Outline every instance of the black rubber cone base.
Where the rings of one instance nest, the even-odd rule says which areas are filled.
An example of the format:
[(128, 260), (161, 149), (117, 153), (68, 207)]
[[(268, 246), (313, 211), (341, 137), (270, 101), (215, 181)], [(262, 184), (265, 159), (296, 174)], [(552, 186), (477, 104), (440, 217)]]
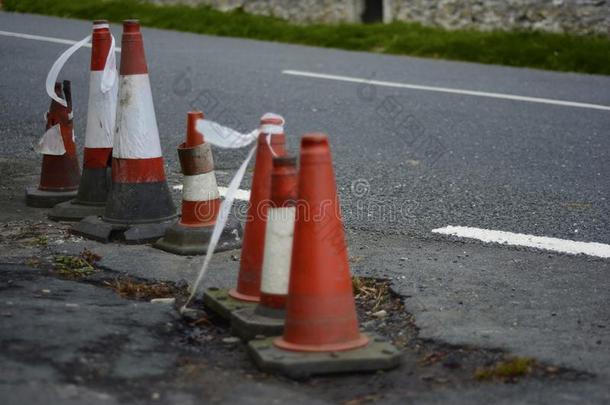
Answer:
[(277, 336), (283, 334), (284, 324), (284, 319), (285, 311), (281, 310), (261, 310), (261, 305), (254, 307), (250, 306), (246, 308), (234, 311), (231, 315), (231, 331), (232, 335), (237, 336), (246, 341), (262, 336), (266, 337), (273, 336)]
[[(188, 227), (181, 225), (178, 221), (168, 228), (164, 236), (155, 243), (153, 247), (169, 252), (181, 255), (201, 255), (206, 254), (212, 234), (214, 226), (200, 227)], [(237, 220), (229, 220), (225, 226), (221, 235), (215, 251), (217, 252), (236, 249), (241, 247), (243, 233), (241, 225)]]
[(203, 300), (204, 305), (213, 312), (225, 320), (230, 321), (232, 312), (248, 307), (256, 307), (257, 303), (253, 302), (243, 301), (232, 298), (229, 294), (229, 290), (227, 289), (210, 288), (204, 293)]
[(27, 187), (25, 192), (26, 196), (26, 205), (31, 207), (42, 208), (51, 208), (58, 204), (75, 198), (77, 194), (77, 190), (69, 191), (44, 191), (37, 188), (39, 187)]
[(86, 205), (77, 203), (76, 200), (71, 200), (55, 205), (47, 216), (51, 219), (58, 221), (79, 221), (88, 216), (99, 216), (103, 214), (105, 208), (105, 204), (99, 205)]
[(120, 241), (129, 244), (140, 244), (152, 242), (156, 240), (165, 233), (166, 229), (173, 223), (173, 220), (153, 223), (127, 224), (112, 223), (105, 221), (100, 217), (90, 216), (75, 224), (72, 229), (73, 233), (84, 237), (106, 243), (112, 241)]
[(288, 351), (280, 349), (273, 345), (274, 338), (257, 339), (249, 341), (247, 349), (255, 364), (263, 371), (281, 374), (293, 379), (304, 379), (313, 375), (358, 372), (370, 372), (395, 368), (400, 364), (401, 354), (395, 347), (383, 339), (371, 336), (370, 342), (366, 346), (353, 350), (330, 352), (318, 352), (320, 353)]

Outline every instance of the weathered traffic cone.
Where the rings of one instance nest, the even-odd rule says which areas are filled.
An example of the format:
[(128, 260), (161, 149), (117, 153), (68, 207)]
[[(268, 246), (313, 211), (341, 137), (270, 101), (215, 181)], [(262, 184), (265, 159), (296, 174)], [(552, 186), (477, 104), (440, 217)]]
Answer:
[(26, 187), (26, 205), (34, 207), (50, 208), (57, 204), (75, 198), (80, 178), (80, 171), (74, 139), (72, 109), (71, 87), (69, 81), (63, 81), (63, 95), (61, 82), (55, 83), (55, 93), (66, 100), (67, 106), (65, 107), (53, 100), (47, 113), (46, 133), (38, 146), (43, 154), (39, 187)]
[(93, 216), (87, 217), (73, 227), (73, 231), (86, 237), (105, 242), (110, 241), (111, 235), (128, 243), (143, 243), (155, 240), (162, 236), (177, 215), (166, 180), (163, 160), (152, 97), (140, 26), (138, 20), (127, 20), (123, 22), (122, 53), (120, 68), (119, 95), (112, 158), (112, 185), (108, 197), (104, 213), (101, 218)]
[[(184, 177), (182, 195), (182, 214), (181, 219), (167, 229), (165, 235), (155, 243), (155, 247), (176, 254), (187, 255), (206, 254), (220, 208), (221, 200), (216, 180), (211, 145), (204, 142), (204, 134), (199, 133), (196, 129), (196, 120), (205, 118), (203, 112), (189, 112), (187, 118), (187, 128), (186, 141), (177, 148), (182, 171)], [(241, 225), (236, 218), (231, 218), (225, 226), (215, 251), (221, 251), (239, 248), (241, 244)]]
[(299, 206), (295, 225), (288, 298), (284, 331), (282, 337), (254, 340), (250, 341), (248, 348), (257, 365), (263, 370), (277, 372), (296, 378), (317, 374), (357, 371), (368, 371), (391, 368), (398, 365), (400, 353), (391, 345), (378, 338), (372, 338), (363, 334), (359, 330), (343, 228), (328, 140), (324, 134), (307, 134), (302, 139), (298, 190)]
[(285, 137), (283, 128), (284, 120), (281, 116), (274, 114), (266, 114), (261, 117), (255, 164), (248, 210), (244, 233), (237, 286), (229, 291), (222, 289), (208, 289), (204, 295), (204, 302), (209, 308), (228, 320), (232, 311), (249, 305), (254, 306), (260, 299), (260, 286), (268, 205), (271, 189), (272, 156), (285, 156)]
[(233, 312), (231, 318), (231, 329), (233, 334), (245, 340), (250, 340), (257, 336), (276, 336), (282, 333), (283, 329), (290, 271), (296, 206), (297, 200), (297, 179), (296, 158), (291, 156), (274, 157), (271, 179), (271, 196), (266, 227), (260, 295), (260, 301), (256, 307), (249, 307)]
[(95, 20), (93, 26), (89, 89), (88, 111), (83, 160), (83, 169), (76, 199), (56, 205), (49, 213), (50, 219), (59, 220), (76, 221), (91, 215), (99, 215), (103, 213), (111, 183), (110, 172), (111, 158), (116, 109), (117, 91), (117, 83), (105, 91), (102, 91), (102, 80), (107, 59), (115, 55), (110, 55), (112, 39), (107, 20)]

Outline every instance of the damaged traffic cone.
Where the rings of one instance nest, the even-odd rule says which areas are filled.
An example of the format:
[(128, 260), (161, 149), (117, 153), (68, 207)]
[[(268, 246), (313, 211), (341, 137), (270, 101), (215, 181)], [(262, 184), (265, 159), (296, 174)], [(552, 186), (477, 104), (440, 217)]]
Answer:
[[(206, 254), (220, 208), (221, 200), (215, 177), (213, 158), (210, 144), (205, 143), (203, 135), (196, 130), (196, 120), (205, 118), (203, 112), (189, 112), (187, 118), (187, 128), (186, 141), (178, 147), (178, 153), (182, 171), (184, 177), (182, 195), (182, 218), (166, 230), (165, 236), (156, 242), (154, 246), (160, 249), (176, 254), (187, 255)], [(235, 219), (231, 219), (225, 226), (215, 251), (221, 251), (239, 248), (241, 244), (241, 224)]]
[[(325, 134), (308, 134), (302, 138), (298, 193), (299, 209), (295, 225), (288, 298), (284, 331), (282, 337), (254, 340), (250, 341), (248, 349), (254, 360), (261, 369), (285, 374), (294, 379), (316, 374), (387, 369), (398, 365), (400, 353), (391, 345), (378, 338), (369, 337), (359, 331), (348, 258), (329, 145)], [(308, 212), (300, 212), (302, 208)]]
[[(101, 215), (104, 210), (109, 189), (111, 185), (110, 170), (118, 84), (115, 69), (111, 35), (107, 20), (96, 20), (93, 25), (89, 89), (88, 111), (83, 158), (83, 170), (76, 199), (56, 205), (49, 214), (49, 218), (57, 220), (77, 221), (91, 215)], [(108, 58), (112, 58), (111, 63), (112, 85), (106, 88), (103, 82), (103, 77)]]
[(260, 301), (256, 307), (249, 307), (233, 312), (231, 318), (231, 329), (233, 334), (245, 340), (250, 340), (257, 336), (276, 336), (282, 333), (284, 324), (285, 308), (288, 291), (297, 195), (297, 179), (296, 158), (291, 156), (274, 157), (271, 179), (271, 195), (266, 228), (260, 294)]
[(177, 215), (166, 180), (163, 160), (152, 97), (140, 26), (138, 20), (127, 20), (123, 22), (122, 53), (120, 68), (119, 95), (112, 158), (112, 185), (108, 197), (103, 217), (89, 216), (74, 226), (74, 232), (89, 238), (104, 242), (108, 242), (112, 236), (130, 243), (143, 243), (156, 240), (161, 237)]
[(76, 196), (80, 177), (80, 171), (74, 139), (72, 111), (71, 87), (69, 81), (63, 81), (63, 92), (61, 83), (55, 83), (54, 89), (57, 96), (66, 100), (66, 108), (53, 99), (47, 114), (46, 132), (35, 149), (43, 155), (39, 187), (26, 187), (26, 205), (33, 207), (50, 208), (59, 203), (72, 199)]
[(263, 259), (265, 231), (267, 217), (268, 201), (270, 197), (271, 185), (272, 157), (285, 155), (284, 119), (280, 115), (268, 113), (261, 117), (255, 164), (248, 210), (244, 233), (237, 286), (229, 291), (222, 289), (209, 289), (204, 295), (204, 303), (211, 309), (228, 320), (232, 311), (249, 305), (254, 307), (259, 300), (261, 273)]

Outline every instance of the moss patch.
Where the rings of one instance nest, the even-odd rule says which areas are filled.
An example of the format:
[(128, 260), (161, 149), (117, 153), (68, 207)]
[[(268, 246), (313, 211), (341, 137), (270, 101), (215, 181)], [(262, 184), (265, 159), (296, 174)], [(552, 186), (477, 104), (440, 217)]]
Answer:
[(520, 377), (526, 376), (531, 373), (535, 364), (535, 360), (530, 358), (522, 357), (517, 357), (499, 362), (494, 365), (494, 366), (486, 368), (477, 368), (475, 371), (475, 378), (478, 380), (488, 380), (495, 379), (505, 381), (512, 381)]

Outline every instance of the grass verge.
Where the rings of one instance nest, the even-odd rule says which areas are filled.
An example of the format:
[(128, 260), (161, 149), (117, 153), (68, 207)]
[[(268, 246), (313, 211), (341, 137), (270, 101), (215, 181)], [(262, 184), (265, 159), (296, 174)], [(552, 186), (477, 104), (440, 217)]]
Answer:
[(408, 23), (397, 22), (390, 24), (325, 24), (297, 25), (276, 18), (250, 15), (238, 10), (226, 13), (220, 12), (204, 6), (194, 8), (180, 5), (160, 6), (136, 0), (5, 0), (3, 8), (8, 11), (26, 12), (92, 20), (98, 18), (104, 18), (116, 22), (129, 18), (139, 18), (144, 26), (222, 36), (239, 37), (343, 49), (447, 59), (514, 66), (532, 67), (552, 70), (581, 72), (610, 75), (610, 38), (601, 36), (583, 36), (534, 32), (483, 32), (471, 30), (450, 31)]

